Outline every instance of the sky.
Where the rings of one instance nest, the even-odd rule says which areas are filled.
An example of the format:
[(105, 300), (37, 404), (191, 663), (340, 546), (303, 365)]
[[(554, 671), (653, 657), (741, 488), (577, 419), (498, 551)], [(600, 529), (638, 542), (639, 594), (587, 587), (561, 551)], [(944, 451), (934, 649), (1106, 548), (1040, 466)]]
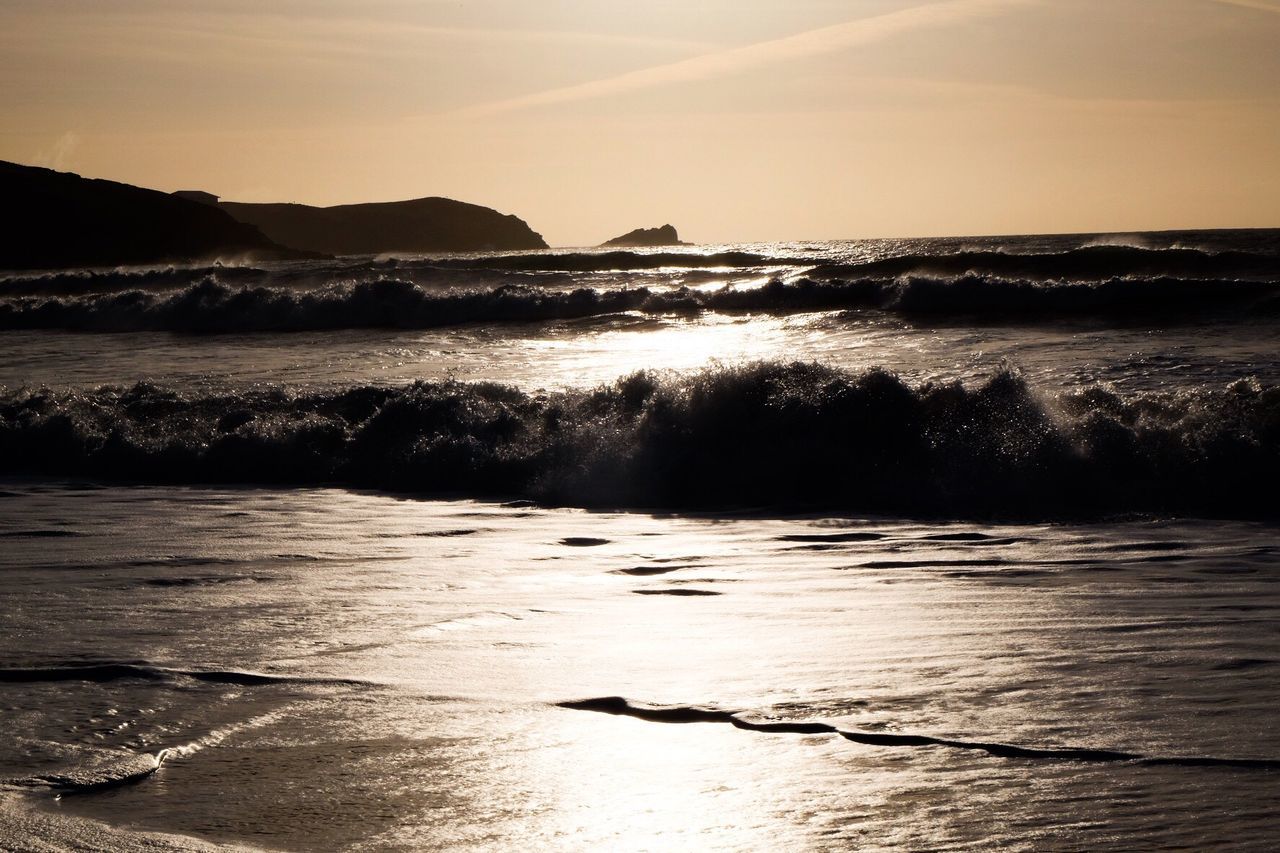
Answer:
[(674, 223), (685, 240), (707, 242), (1280, 226), (1280, 1), (1254, 0), (297, 0), (0, 0), (0, 158), (168, 190), (203, 189), (235, 201), (293, 201), (321, 205), (441, 195), (519, 215), (555, 246), (591, 245), (640, 226)]

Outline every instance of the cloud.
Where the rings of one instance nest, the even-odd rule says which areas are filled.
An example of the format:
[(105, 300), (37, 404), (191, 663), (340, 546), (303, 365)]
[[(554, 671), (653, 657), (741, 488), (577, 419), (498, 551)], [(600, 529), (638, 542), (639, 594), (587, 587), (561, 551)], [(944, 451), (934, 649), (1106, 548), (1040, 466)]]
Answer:
[(151, 61), (167, 61), (203, 66), (216, 62), (286, 65), (302, 58), (377, 61), (392, 51), (421, 55), (443, 44), (582, 45), (631, 50), (664, 51), (661, 59), (719, 49), (722, 45), (690, 39), (668, 38), (631, 33), (602, 33), (566, 30), (479, 28), (422, 25), (397, 18), (306, 16), (289, 16), (272, 9), (253, 12), (186, 8), (180, 4), (153, 9), (149, 13), (54, 7), (7, 12), (0, 0), (0, 46), (7, 50), (122, 56), (135, 64)]
[(1213, 0), (1215, 2), (1226, 5), (1230, 5), (1257, 10), (1270, 12), (1280, 14), (1280, 4), (1263, 0)]
[(64, 171), (68, 166), (80, 142), (78, 135), (68, 130), (55, 140), (50, 148), (38, 151), (33, 159), (34, 164), (60, 171)]
[(919, 29), (944, 26), (975, 18), (993, 15), (1016, 6), (1023, 6), (1040, 0), (947, 0), (817, 29), (786, 37), (705, 54), (691, 58), (599, 80), (471, 107), (461, 111), (460, 115), (481, 116), (527, 108), (605, 97), (660, 86), (724, 76), (763, 66), (834, 52)]

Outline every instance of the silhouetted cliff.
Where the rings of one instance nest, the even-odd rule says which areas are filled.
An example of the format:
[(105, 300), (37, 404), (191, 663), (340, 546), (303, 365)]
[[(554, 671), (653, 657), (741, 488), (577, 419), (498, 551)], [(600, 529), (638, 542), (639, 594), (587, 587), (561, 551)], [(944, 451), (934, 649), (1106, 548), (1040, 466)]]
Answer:
[(657, 228), (640, 228), (609, 240), (600, 245), (607, 247), (644, 247), (653, 246), (684, 245), (679, 238), (676, 230), (672, 225), (668, 224)]
[(256, 228), (238, 221), (217, 208), (164, 193), (121, 183), (0, 161), (0, 194), (6, 214), (0, 242), (0, 268), (21, 269), (101, 266), (203, 260), (232, 256), (275, 258), (306, 256), (273, 243)]
[(395, 202), (355, 204), (321, 208), (298, 204), (266, 204), (221, 202), (219, 206), (238, 220), (257, 226), (271, 239), (297, 248), (334, 254), (375, 254), (387, 252), (434, 252), (541, 249), (548, 246), (524, 221), (513, 215), (503, 215), (489, 208), (443, 198), (434, 197)]

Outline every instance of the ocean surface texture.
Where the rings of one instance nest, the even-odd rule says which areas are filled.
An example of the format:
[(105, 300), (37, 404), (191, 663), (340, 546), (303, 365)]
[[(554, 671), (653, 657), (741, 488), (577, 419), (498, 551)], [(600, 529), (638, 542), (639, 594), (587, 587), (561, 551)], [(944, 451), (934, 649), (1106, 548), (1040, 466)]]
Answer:
[(864, 241), (416, 257), (0, 274), (0, 728), (0, 849), (9, 850), (1008, 850), (1175, 849), (1275, 850), (1280, 831), (1280, 231), (1221, 231), (1127, 235)]

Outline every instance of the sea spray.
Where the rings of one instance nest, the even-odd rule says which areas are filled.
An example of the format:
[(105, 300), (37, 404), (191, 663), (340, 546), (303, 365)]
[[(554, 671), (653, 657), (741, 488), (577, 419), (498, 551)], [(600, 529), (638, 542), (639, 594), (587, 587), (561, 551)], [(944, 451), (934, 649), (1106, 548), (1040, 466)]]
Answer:
[(533, 394), (493, 383), (419, 382), (404, 388), (357, 386), (334, 392), (252, 388), (223, 394), (182, 393), (148, 384), (83, 391), (15, 389), (0, 393), (0, 473), (109, 478), (128, 481), (334, 484), (430, 494), (529, 498), (563, 505), (666, 508), (825, 508), (932, 515), (1054, 518), (1129, 512), (1275, 517), (1280, 509), (1272, 487), (1280, 476), (1280, 389), (1242, 380), (1222, 388), (1126, 394), (1095, 384), (1057, 395), (1039, 394), (1015, 369), (1005, 369), (980, 384), (928, 383), (912, 386), (884, 369), (855, 373), (812, 363), (764, 362), (679, 375), (639, 372), (595, 389)]
[(910, 276), (888, 279), (817, 280), (806, 277), (772, 280), (762, 286), (698, 288), (685, 286), (578, 287), (570, 290), (507, 283), (496, 287), (431, 289), (409, 281), (383, 278), (311, 289), (230, 285), (211, 275), (178, 290), (128, 290), (88, 295), (30, 296), (0, 299), (0, 330), (58, 329), (87, 332), (269, 333), (354, 329), (429, 329), (470, 324), (546, 323), (632, 313), (649, 316), (681, 317), (701, 314), (770, 315), (841, 311), (873, 311), (933, 322), (1050, 322), (1078, 317), (1127, 322), (1157, 319), (1163, 322), (1202, 322), (1207, 318), (1280, 317), (1280, 283), (1197, 279), (1111, 279), (1095, 282), (1039, 281), (967, 274), (953, 278)]

